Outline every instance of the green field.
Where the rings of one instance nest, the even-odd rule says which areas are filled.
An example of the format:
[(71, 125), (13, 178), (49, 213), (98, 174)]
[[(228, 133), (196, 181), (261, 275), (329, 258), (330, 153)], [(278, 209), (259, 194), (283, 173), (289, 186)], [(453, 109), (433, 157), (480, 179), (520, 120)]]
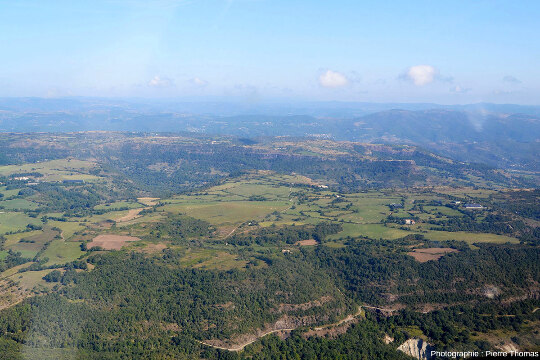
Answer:
[(61, 264), (69, 262), (77, 259), (85, 253), (80, 247), (80, 243), (76, 242), (66, 242), (62, 240), (55, 240), (49, 245), (45, 251), (41, 254), (40, 258), (49, 258), (47, 265), (57, 264)]
[(423, 235), (428, 239), (437, 241), (452, 240), (464, 241), (470, 244), (477, 243), (519, 243), (519, 240), (515, 238), (502, 235), (483, 233), (461, 232), (432, 231), (427, 232), (429, 233)]
[(13, 245), (17, 243), (23, 238), (29, 237), (35, 235), (41, 234), (43, 230), (33, 230), (35, 231), (30, 231), (17, 233), (8, 235), (5, 235), (6, 241), (4, 244), (5, 248)]
[(14, 274), (9, 278), (15, 281), (26, 290), (31, 290), (38, 285), (47, 288), (51, 288), (55, 285), (52, 283), (48, 283), (42, 278), (46, 275), (52, 271), (54, 271), (50, 269), (35, 271), (28, 271)]
[(14, 189), (8, 190), (7, 191), (6, 186), (0, 186), (0, 193), (4, 195), (4, 198), (8, 198), (10, 197), (17, 196), (20, 190), (21, 189)]
[(0, 204), (2, 206), (7, 210), (34, 210), (38, 208), (39, 206), (37, 203), (23, 199), (13, 199), (11, 200), (1, 201)]
[(38, 172), (44, 175), (54, 175), (64, 173), (80, 172), (82, 170), (88, 170), (95, 167), (95, 162), (73, 159), (57, 159), (59, 160), (54, 160), (37, 163), (31, 163), (19, 165), (14, 165), (0, 166), (0, 175), (7, 176), (17, 173), (32, 172)]
[(30, 217), (23, 213), (17, 212), (7, 212), (3, 210), (0, 210), (0, 234), (4, 234), (8, 232), (12, 232), (22, 230), (24, 230), (28, 224), (38, 225), (42, 224), (40, 219)]
[(381, 224), (352, 224), (345, 223), (343, 226), (343, 231), (328, 237), (329, 240), (333, 240), (345, 238), (349, 236), (351, 237), (366, 236), (375, 239), (379, 239), (379, 238), (392, 240), (406, 236), (411, 233), (406, 231), (389, 227), (386, 227)]
[(68, 240), (77, 232), (82, 230), (86, 228), (85, 226), (81, 226), (79, 222), (63, 221), (48, 221), (48, 225), (52, 227), (56, 227), (61, 229), (64, 240)]
[(426, 206), (425, 205), (424, 210), (432, 214), (435, 214), (440, 213), (446, 216), (463, 216), (463, 214), (456, 210), (448, 207), (442, 206), (436, 206), (438, 207), (430, 206)]
[(249, 220), (260, 218), (275, 211), (281, 211), (286, 209), (291, 205), (287, 202), (283, 201), (254, 201), (210, 202), (208, 203), (202, 202), (180, 202), (166, 205), (162, 208), (167, 212), (184, 214), (207, 221), (214, 225), (239, 224)]
[(74, 159), (57, 159), (59, 160), (54, 160), (37, 163), (32, 163), (20, 165), (14, 165), (0, 166), (0, 175), (5, 176), (9, 176), (13, 174), (35, 172), (39, 173), (44, 176), (37, 178), (40, 182), (57, 182), (65, 180), (84, 180), (88, 182), (94, 182), (103, 178), (93, 175), (87, 173), (97, 165), (94, 162)]
[(58, 231), (54, 231), (49, 228), (47, 228), (42, 231), (36, 231), (29, 233), (22, 233), (26, 235), (19, 238), (18, 242), (6, 247), (7, 249), (11, 249), (15, 251), (20, 252), (26, 257), (34, 257), (44, 246), (47, 242), (51, 241), (58, 235)]
[(464, 241), (470, 244), (477, 243), (508, 243), (519, 243), (518, 239), (511, 237), (501, 235), (484, 233), (460, 232), (434, 231), (430, 230), (426, 232), (416, 231), (407, 231), (389, 226), (386, 227), (381, 224), (351, 224), (345, 223), (343, 226), (343, 231), (328, 237), (329, 240), (335, 240), (350, 237), (364, 236), (376, 239), (381, 238), (387, 240), (391, 240), (403, 237), (410, 234), (420, 234), (429, 240), (438, 241), (453, 240)]

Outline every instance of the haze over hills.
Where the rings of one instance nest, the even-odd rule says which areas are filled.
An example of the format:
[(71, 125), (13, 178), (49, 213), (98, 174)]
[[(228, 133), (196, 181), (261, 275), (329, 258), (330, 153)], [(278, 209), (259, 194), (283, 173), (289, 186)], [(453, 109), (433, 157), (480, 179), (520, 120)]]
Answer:
[(46, 112), (63, 111), (76, 112), (107, 110), (113, 109), (131, 111), (177, 112), (203, 115), (226, 116), (259, 114), (272, 115), (300, 115), (352, 117), (393, 109), (414, 110), (441, 109), (455, 110), (484, 113), (496, 112), (505, 113), (519, 113), (533, 115), (540, 115), (540, 105), (530, 105), (486, 103), (457, 104), (453, 105), (432, 103), (376, 102), (324, 101), (305, 101), (285, 99), (280, 99), (260, 101), (256, 100), (249, 101), (244, 98), (236, 97), (215, 97), (205, 96), (174, 98), (115, 98), (78, 96), (74, 97), (44, 98), (40, 97), (0, 97), (0, 111), (29, 113), (27, 112)]
[(403, 143), (419, 145), (461, 161), (485, 163), (497, 167), (534, 170), (540, 169), (537, 155), (540, 151), (540, 106), (486, 104), (454, 105), (420, 104), (397, 104), (321, 102), (284, 104), (279, 103), (244, 104), (236, 102), (176, 102), (171, 100), (72, 98), (52, 99), (30, 98), (2, 98), (0, 102), (0, 132), (49, 132), (82, 131), (181, 132), (230, 135), (252, 138), (274, 136), (311, 137), (364, 142)]

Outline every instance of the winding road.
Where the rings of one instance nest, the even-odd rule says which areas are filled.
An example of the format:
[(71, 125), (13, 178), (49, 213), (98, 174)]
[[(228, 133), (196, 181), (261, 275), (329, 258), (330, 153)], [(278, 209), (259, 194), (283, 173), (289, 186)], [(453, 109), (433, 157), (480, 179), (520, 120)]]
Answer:
[[(218, 349), (236, 352), (242, 351), (245, 347), (268, 335), (282, 331), (292, 331), (298, 328), (287, 328), (281, 329), (270, 330), (257, 335), (251, 340), (235, 347), (227, 347), (215, 345), (208, 343), (204, 341), (196, 340), (198, 343)], [(349, 315), (345, 318), (335, 323), (329, 324), (319, 327), (314, 328), (314, 330), (320, 330), (331, 327), (338, 326), (351, 321), (362, 313), (362, 306), (359, 306), (357, 312)]]

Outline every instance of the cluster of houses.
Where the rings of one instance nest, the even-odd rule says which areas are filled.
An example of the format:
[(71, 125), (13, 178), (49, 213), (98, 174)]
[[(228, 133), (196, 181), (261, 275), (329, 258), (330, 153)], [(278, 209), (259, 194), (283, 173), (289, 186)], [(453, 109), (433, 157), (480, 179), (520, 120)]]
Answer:
[(37, 179), (36, 181), (33, 177), (23, 176), (16, 176), (18, 177), (14, 177), (11, 179), (18, 181), (24, 181), (28, 182), (25, 184), (29, 186), (35, 185), (38, 185)]
[[(453, 204), (458, 206), (462, 206), (466, 209), (471, 210), (480, 210), (484, 209), (484, 206), (480, 204), (474, 203), (468, 203), (464, 204), (463, 205), (461, 201), (454, 201)], [(398, 203), (392, 203), (388, 206), (393, 210), (403, 208), (403, 205)], [(407, 225), (413, 225), (417, 222), (413, 219), (404, 219), (404, 224)], [(441, 204), (442, 206), (442, 201)]]
[(85, 184), (85, 181), (83, 180), (70, 179), (68, 180), (63, 180), (63, 183), (66, 184)]
[[(12, 177), (12, 180), (21, 181), (27, 181), (26, 185), (30, 186), (34, 185), (38, 185), (40, 183), (35, 178), (26, 176), (19, 176), (15, 177)], [(85, 180), (77, 179), (66, 179), (68, 180), (63, 180), (62, 183), (66, 185), (75, 184), (85, 184)]]
[[(474, 203), (468, 203), (463, 205), (463, 207), (466, 209), (482, 209), (484, 208), (483, 205)], [(463, 203), (460, 201), (453, 201), (454, 205), (460, 205)]]
[(480, 204), (477, 204), (471, 203), (473, 204), (466, 204), (463, 206), (467, 209), (481, 209), (485, 208)]

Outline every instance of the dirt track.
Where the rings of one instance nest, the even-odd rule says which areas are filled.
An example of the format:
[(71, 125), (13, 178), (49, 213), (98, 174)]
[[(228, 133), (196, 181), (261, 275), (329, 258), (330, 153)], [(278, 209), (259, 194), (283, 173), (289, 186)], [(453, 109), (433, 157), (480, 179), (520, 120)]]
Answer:
[[(246, 342), (236, 346), (232, 347), (228, 347), (210, 344), (208, 342), (196, 340), (201, 344), (222, 350), (226, 350), (236, 352), (242, 351), (245, 347), (253, 343), (259, 339), (273, 333), (283, 332), (287, 332), (295, 330), (297, 328), (286, 328), (284, 329), (277, 329), (266, 331), (257, 335), (254, 335), (252, 339)], [(319, 330), (331, 327), (338, 326), (351, 321), (362, 313), (362, 307), (360, 306), (355, 314), (348, 315), (347, 317), (335, 323), (330, 324), (319, 327), (313, 329), (315, 330)]]
[(251, 340), (235, 347), (231, 347), (229, 348), (216, 345), (214, 345), (207, 343), (206, 342), (197, 340), (197, 342), (198, 342), (204, 345), (223, 350), (226, 350), (236, 352), (243, 350), (245, 347), (253, 343), (259, 339), (270, 334), (279, 332), (284, 331), (291, 331), (295, 330), (295, 328), (291, 328), (289, 329), (280, 329), (268, 331), (256, 336)]

